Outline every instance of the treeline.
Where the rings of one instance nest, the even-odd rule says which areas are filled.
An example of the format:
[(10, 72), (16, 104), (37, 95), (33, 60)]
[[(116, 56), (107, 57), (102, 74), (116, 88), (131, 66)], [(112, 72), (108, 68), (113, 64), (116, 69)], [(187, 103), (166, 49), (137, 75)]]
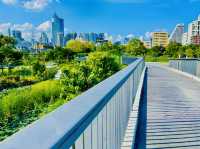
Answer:
[(150, 49), (145, 48), (144, 44), (138, 39), (131, 39), (133, 40), (129, 41), (128, 45), (126, 46), (124, 51), (129, 54), (135, 56), (139, 56), (150, 57), (148, 56), (155, 57), (160, 57), (164, 56), (168, 58), (199, 58), (200, 56), (200, 46), (198, 45), (186, 45), (184, 46), (178, 43), (172, 42), (166, 47), (159, 46), (153, 47)]

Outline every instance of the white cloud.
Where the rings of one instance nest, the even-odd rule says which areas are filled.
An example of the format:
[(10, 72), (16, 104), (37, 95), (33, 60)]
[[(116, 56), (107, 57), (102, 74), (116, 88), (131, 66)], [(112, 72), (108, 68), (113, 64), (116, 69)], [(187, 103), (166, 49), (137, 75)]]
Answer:
[(9, 33), (8, 32), (8, 30), (11, 26), (11, 23), (3, 23), (1, 24), (0, 25), (0, 33), (5, 34)]
[(13, 29), (23, 31), (21, 32), (25, 31), (29, 31), (32, 30), (34, 26), (30, 23), (27, 22), (23, 24), (14, 24), (12, 27)]
[(18, 30), (22, 32), (22, 37), (26, 40), (30, 40), (31, 38), (32, 32), (33, 32), (35, 28), (33, 24), (27, 22), (23, 24), (13, 24), (11, 27), (12, 30)]
[(38, 11), (42, 10), (47, 6), (54, 1), (54, 2), (59, 3), (61, 3), (62, 0), (0, 0), (3, 3), (7, 5), (13, 5), (20, 6), (28, 10)]
[(125, 37), (130, 38), (134, 38), (134, 35), (133, 34), (129, 34)]
[(18, 24), (4, 23), (0, 24), (0, 33), (7, 35), (8, 35), (8, 29), (10, 28), (12, 30), (18, 30), (22, 32), (22, 36), (25, 40), (29, 40), (33, 37), (32, 36), (36, 39), (40, 39), (39, 38), (41, 34), (41, 32), (46, 32), (49, 37), (50, 37), (50, 33), (51, 23), (50, 21), (46, 21), (37, 26), (35, 26), (32, 24), (28, 22), (22, 24)]
[(41, 10), (48, 5), (51, 1), (52, 0), (30, 0), (23, 2), (23, 7), (30, 10)]
[(152, 35), (151, 36), (151, 32), (146, 32), (145, 34), (145, 38), (148, 39), (150, 39)]
[(17, 3), (17, 0), (1, 0), (4, 4), (11, 5), (13, 5)]
[(46, 21), (37, 26), (36, 30), (37, 28), (37, 30), (42, 32), (46, 32), (50, 31), (51, 27), (51, 22), (50, 21)]

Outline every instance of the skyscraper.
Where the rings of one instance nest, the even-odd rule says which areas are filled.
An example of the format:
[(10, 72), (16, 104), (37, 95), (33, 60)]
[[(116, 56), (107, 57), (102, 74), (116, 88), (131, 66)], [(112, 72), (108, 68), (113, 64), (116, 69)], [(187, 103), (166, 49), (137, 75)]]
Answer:
[(64, 19), (58, 17), (56, 13), (55, 13), (53, 17), (52, 18), (52, 42), (54, 46), (59, 46), (63, 47), (64, 43)]
[(39, 38), (40, 43), (44, 44), (48, 44), (49, 41), (48, 38), (47, 34), (44, 32), (42, 32), (41, 35), (40, 40)]
[(182, 43), (182, 38), (184, 31), (184, 24), (177, 24), (170, 36), (169, 39), (170, 42)]
[(21, 31), (15, 30), (12, 31), (12, 36), (18, 41), (19, 41), (23, 40)]
[(11, 37), (11, 30), (12, 29), (8, 28), (8, 36)]
[(97, 38), (97, 42), (101, 43), (105, 42), (105, 34), (103, 33), (99, 33)]
[(89, 32), (89, 41), (92, 42), (96, 43), (98, 35), (99, 34), (95, 33), (91, 32), (90, 34)]
[(75, 32), (70, 32), (72, 33), (67, 33), (65, 37), (64, 38), (65, 42), (64, 40), (65, 44), (70, 40), (75, 40), (77, 37), (77, 33)]

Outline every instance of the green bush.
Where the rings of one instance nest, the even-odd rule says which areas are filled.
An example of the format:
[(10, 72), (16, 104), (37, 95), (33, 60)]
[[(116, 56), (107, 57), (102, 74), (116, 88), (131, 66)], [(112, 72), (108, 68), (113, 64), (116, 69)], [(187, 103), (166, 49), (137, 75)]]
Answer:
[[(22, 125), (23, 122), (25, 126), (34, 120), (38, 118), (37, 117), (42, 111), (45, 107), (48, 107), (48, 105), (58, 101), (60, 98), (61, 87), (59, 82), (57, 81), (45, 81), (36, 84), (29, 87), (18, 89), (14, 89), (8, 92), (7, 95), (1, 96), (0, 103), (0, 141), (5, 135), (9, 135), (16, 131), (16, 129)], [(14, 131), (9, 133), (4, 129), (12, 130)]]
[(44, 73), (43, 80), (47, 80), (54, 79), (56, 74), (58, 70), (58, 68), (56, 67), (52, 67), (54, 68), (47, 68)]
[(62, 81), (61, 81), (63, 85), (63, 98), (65, 98), (70, 99), (69, 95), (73, 95), (74, 94), (76, 95), (86, 90), (100, 82), (110, 76), (114, 73), (120, 70), (121, 66), (118, 62), (120, 61), (116, 59), (119, 57), (116, 57), (112, 56), (107, 52), (94, 52), (90, 54), (89, 55), (87, 59), (87, 60), (80, 63), (74, 63), (74, 62), (67, 65), (63, 66), (62, 70), (63, 74)]

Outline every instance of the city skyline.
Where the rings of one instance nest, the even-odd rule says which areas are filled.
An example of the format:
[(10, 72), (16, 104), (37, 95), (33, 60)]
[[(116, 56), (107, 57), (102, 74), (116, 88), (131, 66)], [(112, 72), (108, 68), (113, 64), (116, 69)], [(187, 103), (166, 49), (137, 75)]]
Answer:
[[(148, 36), (148, 33), (153, 31), (162, 30), (171, 33), (173, 29), (176, 24), (181, 23), (187, 24), (193, 20), (198, 16), (199, 12), (200, 1), (188, 0), (183, 1), (177, 0), (170, 0), (167, 2), (162, 2), (158, 0), (155, 1), (149, 0), (138, 1), (134, 0), (127, 0), (123, 1), (117, 0), (93, 0), (95, 1), (85, 0), (83, 1), (79, 0), (53, 1), (46, 0), (38, 1), (39, 0), (31, 1), (33, 0), (23, 2), (15, 0), (1, 0), (0, 7), (0, 13), (4, 15), (0, 15), (0, 32), (5, 32), (4, 28), (8, 26), (24, 31), (23, 36), (30, 36), (30, 31), (35, 30), (38, 32), (46, 31), (44, 32), (50, 32), (50, 26), (51, 16), (56, 12), (59, 16), (65, 20), (65, 32), (104, 32), (113, 35), (117, 36), (118, 34), (125, 35), (132, 34), (136, 36)], [(176, 11), (176, 15), (170, 15)], [(36, 34), (35, 36), (40, 37)], [(2, 13), (6, 11), (7, 13)]]

